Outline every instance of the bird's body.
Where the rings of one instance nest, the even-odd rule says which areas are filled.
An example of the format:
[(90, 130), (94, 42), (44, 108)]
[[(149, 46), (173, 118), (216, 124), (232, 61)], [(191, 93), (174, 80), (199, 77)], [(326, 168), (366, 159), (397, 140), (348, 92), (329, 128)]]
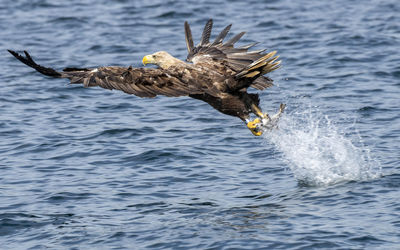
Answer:
[[(234, 44), (244, 33), (239, 33), (224, 44), (222, 41), (230, 29), (230, 25), (225, 28), (217, 37), (213, 43), (209, 42), (212, 24), (210, 19), (205, 26), (200, 44), (194, 47), (189, 25), (185, 23), (186, 42), (188, 51), (187, 63), (172, 56), (163, 50), (143, 57), (143, 64), (155, 64), (159, 68), (106, 67), (90, 68), (66, 68), (61, 72), (36, 64), (25, 50), (25, 58), (12, 50), (8, 51), (22, 62), (35, 69), (42, 74), (58, 78), (68, 78), (72, 84), (82, 84), (86, 87), (99, 86), (103, 88), (120, 90), (126, 93), (136, 95), (140, 97), (154, 97), (158, 95), (164, 95), (169, 97), (188, 96), (206, 102), (216, 109), (225, 114), (238, 117), (245, 122), (254, 135), (261, 135), (260, 124), (271, 119), (267, 114), (263, 114), (259, 106), (259, 95), (247, 93), (247, 88), (251, 87), (261, 90), (272, 86), (272, 80), (262, 75), (278, 68), (280, 62), (276, 60), (275, 51), (263, 55), (262, 51), (247, 51), (255, 44), (234, 48)], [(251, 112), (260, 118), (250, 121)], [(278, 117), (284, 108), (282, 104)]]

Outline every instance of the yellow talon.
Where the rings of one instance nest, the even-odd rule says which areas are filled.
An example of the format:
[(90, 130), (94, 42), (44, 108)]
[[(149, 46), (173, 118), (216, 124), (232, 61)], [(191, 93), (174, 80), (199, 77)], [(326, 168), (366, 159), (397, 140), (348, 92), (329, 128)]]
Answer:
[(253, 134), (253, 135), (257, 136), (261, 136), (263, 132), (258, 126), (261, 122), (262, 121), (258, 118), (254, 119), (254, 120), (247, 123), (247, 126), (249, 129)]
[(257, 131), (255, 131), (251, 130), (251, 131), (253, 134), (253, 135), (257, 136), (261, 136), (263, 132), (261, 130)]
[(247, 123), (247, 127), (250, 129), (254, 129), (258, 126), (256, 125), (262, 121), (258, 118), (254, 119), (254, 120)]

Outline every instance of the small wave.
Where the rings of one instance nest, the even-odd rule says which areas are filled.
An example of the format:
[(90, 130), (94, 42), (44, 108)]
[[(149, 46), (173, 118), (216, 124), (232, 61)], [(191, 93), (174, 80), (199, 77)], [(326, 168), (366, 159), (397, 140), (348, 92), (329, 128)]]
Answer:
[(40, 227), (44, 226), (49, 223), (47, 223), (42, 221), (42, 218), (38, 216), (29, 214), (21, 213), (1, 213), (0, 216), (0, 236), (12, 235), (12, 234), (16, 233), (21, 230), (24, 230), (32, 228)]
[(162, 13), (159, 15), (155, 17), (158, 18), (169, 18), (171, 17), (178, 18), (180, 17), (187, 18), (191, 16), (191, 13), (187, 12), (179, 12), (173, 11), (169, 11), (167, 12)]
[(279, 129), (265, 133), (265, 138), (276, 146), (279, 151), (283, 153), (284, 162), (286, 161), (294, 175), (300, 184), (311, 186), (319, 186), (330, 185), (346, 181), (360, 181), (373, 179), (381, 176), (381, 169), (379, 163), (371, 157), (370, 151), (364, 144), (353, 124), (350, 128), (346, 128), (346, 133), (343, 132), (326, 116), (319, 114), (310, 108), (306, 109), (299, 108), (299, 110), (284, 115), (279, 123)]

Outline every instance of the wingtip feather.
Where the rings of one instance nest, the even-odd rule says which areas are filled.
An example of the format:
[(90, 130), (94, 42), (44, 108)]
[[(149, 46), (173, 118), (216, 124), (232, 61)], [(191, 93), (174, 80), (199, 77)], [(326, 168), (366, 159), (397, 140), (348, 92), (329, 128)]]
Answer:
[(238, 41), (239, 41), (246, 32), (240, 32), (240, 33), (236, 35), (229, 40), (223, 45), (227, 46), (232, 46)]
[(214, 41), (212, 45), (216, 45), (222, 43), (223, 40), (229, 32), (232, 26), (232, 24), (230, 24), (224, 28), (216, 38)]
[(185, 32), (185, 37), (188, 53), (189, 53), (193, 50), (194, 46), (192, 35), (191, 31), (190, 26), (186, 20), (184, 24)]
[(209, 19), (205, 25), (203, 31), (200, 44), (202, 46), (207, 45), (209, 42), (209, 37), (210, 39), (213, 24), (213, 20), (211, 19)]

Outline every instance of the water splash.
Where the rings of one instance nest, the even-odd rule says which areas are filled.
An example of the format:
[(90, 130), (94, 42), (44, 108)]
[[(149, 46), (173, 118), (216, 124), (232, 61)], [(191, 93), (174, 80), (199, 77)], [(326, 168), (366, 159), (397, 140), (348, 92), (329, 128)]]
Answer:
[(286, 161), (294, 175), (301, 184), (313, 186), (330, 185), (345, 181), (374, 179), (380, 176), (381, 170), (379, 164), (371, 157), (369, 148), (365, 147), (358, 132), (353, 124), (350, 128), (346, 128), (346, 133), (342, 132), (328, 117), (320, 114), (310, 107), (302, 110), (299, 110), (283, 115), (279, 123), (279, 129), (267, 132), (263, 135), (268, 141), (272, 142), (283, 155), (284, 161)]

